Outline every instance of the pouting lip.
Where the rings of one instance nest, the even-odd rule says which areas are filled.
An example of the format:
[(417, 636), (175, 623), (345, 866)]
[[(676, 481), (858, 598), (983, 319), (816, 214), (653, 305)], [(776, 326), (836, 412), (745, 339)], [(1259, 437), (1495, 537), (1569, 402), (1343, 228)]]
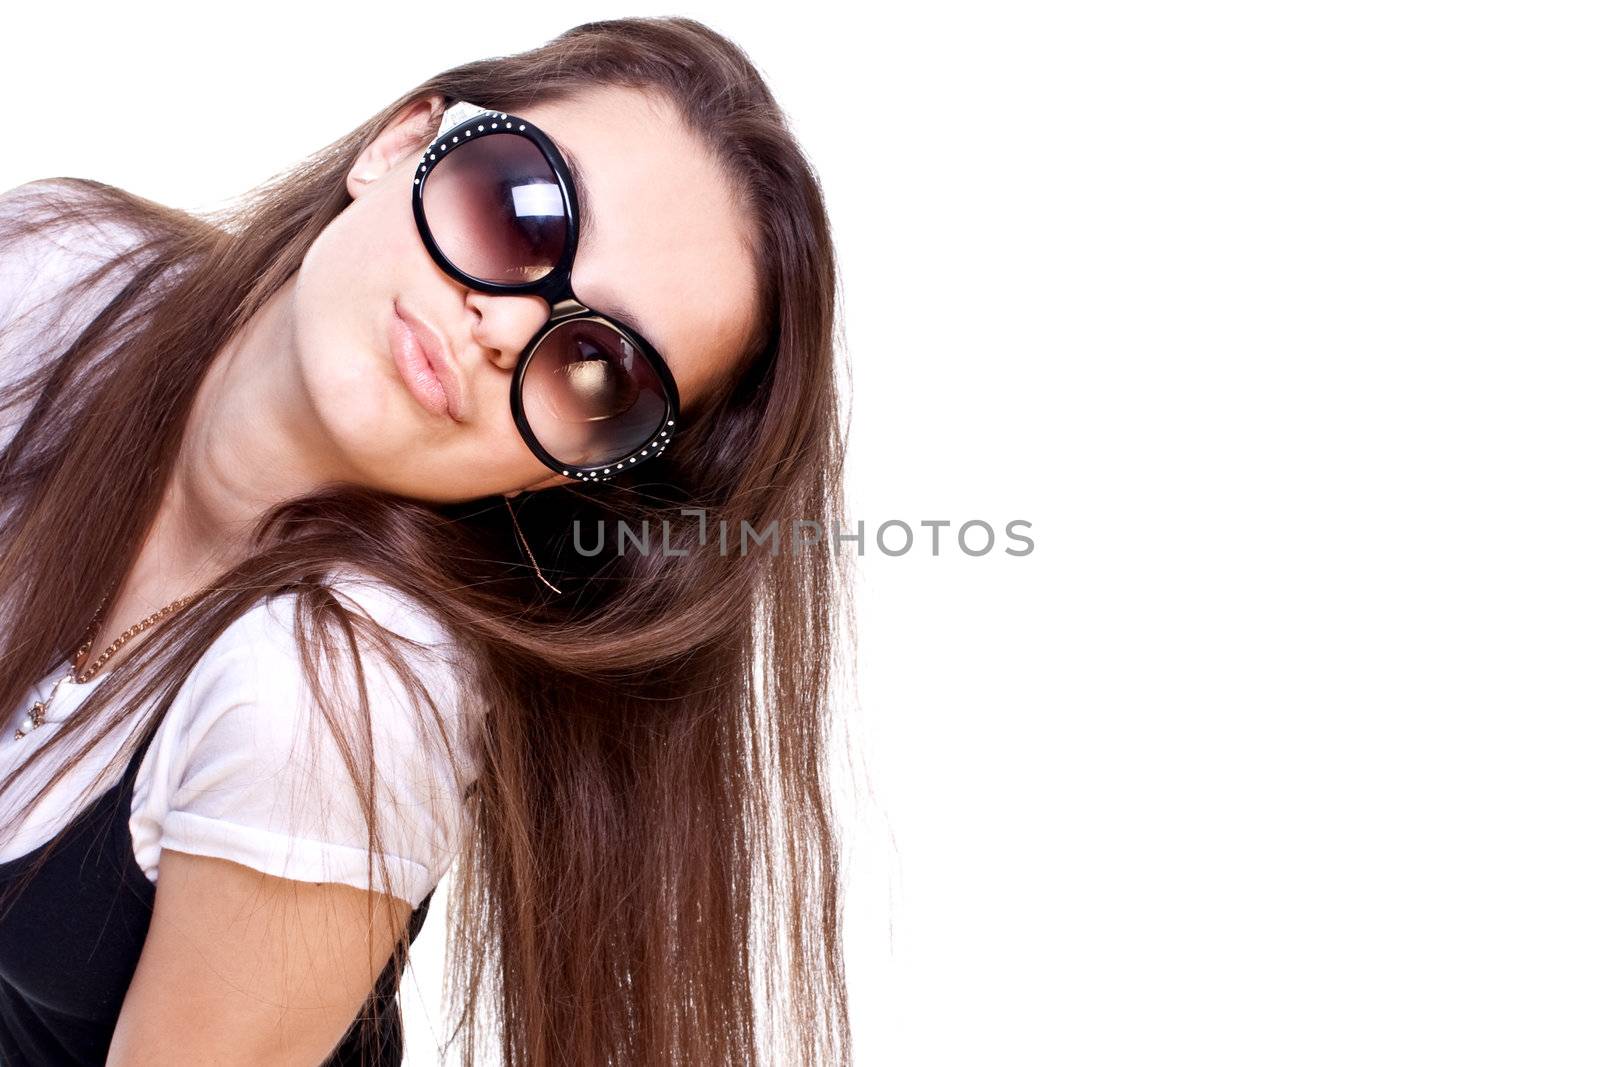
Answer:
[(449, 413), (455, 421), (461, 421), (463, 392), (459, 372), (452, 354), (435, 329), (429, 324), (404, 308), (397, 299), (393, 303), (394, 312), (415, 334), (426, 358), (444, 388)]

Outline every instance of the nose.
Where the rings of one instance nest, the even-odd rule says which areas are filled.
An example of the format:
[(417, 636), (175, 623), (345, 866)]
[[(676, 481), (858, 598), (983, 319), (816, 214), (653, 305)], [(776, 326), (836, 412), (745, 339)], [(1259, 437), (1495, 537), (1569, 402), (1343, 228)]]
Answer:
[(550, 317), (550, 305), (537, 296), (488, 294), (474, 290), (468, 293), (467, 303), (476, 316), (471, 332), (475, 340), (487, 351), (490, 361), (508, 373), (515, 369), (517, 358)]

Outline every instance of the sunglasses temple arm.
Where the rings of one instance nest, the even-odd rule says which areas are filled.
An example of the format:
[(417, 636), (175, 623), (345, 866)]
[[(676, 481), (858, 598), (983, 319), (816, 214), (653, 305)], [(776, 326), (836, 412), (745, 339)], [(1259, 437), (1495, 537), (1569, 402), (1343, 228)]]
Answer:
[(436, 139), (455, 126), (477, 115), (490, 113), (489, 109), (462, 100), (443, 111), (440, 127), (435, 135)]

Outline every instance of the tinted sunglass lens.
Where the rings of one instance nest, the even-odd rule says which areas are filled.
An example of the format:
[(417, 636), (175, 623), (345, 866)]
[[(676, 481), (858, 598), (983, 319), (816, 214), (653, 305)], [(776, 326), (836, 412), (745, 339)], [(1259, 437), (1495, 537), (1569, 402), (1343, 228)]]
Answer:
[(663, 425), (668, 407), (667, 391), (653, 365), (627, 337), (600, 319), (577, 319), (558, 324), (541, 339), (527, 366), (522, 382), (523, 411), (539, 443), (561, 463), (577, 466), (597, 466), (622, 460), (643, 449)]
[(561, 190), (550, 164), (538, 145), (522, 136), (496, 133), (454, 145), (433, 165), (422, 188), (422, 207), (430, 234), (441, 252), (457, 269), (476, 279), (503, 284), (525, 284), (541, 279), (559, 264), (567, 239), (567, 218)]

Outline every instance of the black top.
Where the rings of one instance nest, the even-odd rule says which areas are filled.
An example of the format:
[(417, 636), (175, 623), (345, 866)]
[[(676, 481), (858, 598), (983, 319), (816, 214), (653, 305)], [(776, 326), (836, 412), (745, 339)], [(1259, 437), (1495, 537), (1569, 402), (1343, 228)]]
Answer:
[[(47, 845), (0, 865), (0, 1063), (7, 1067), (104, 1067), (121, 1006), (148, 932), (156, 888), (135, 859), (129, 826), (133, 786), (153, 731), (138, 746), (120, 780), (70, 821), (57, 837), (58, 847), (13, 901), (14, 888)], [(397, 1000), (399, 975), (392, 957), (361, 1014), (378, 1014), (375, 1028), (353, 1025), (324, 1067), (398, 1067), (402, 1061), (403, 1041)], [(432, 890), (412, 912), (408, 940), (415, 941), (432, 896)]]

